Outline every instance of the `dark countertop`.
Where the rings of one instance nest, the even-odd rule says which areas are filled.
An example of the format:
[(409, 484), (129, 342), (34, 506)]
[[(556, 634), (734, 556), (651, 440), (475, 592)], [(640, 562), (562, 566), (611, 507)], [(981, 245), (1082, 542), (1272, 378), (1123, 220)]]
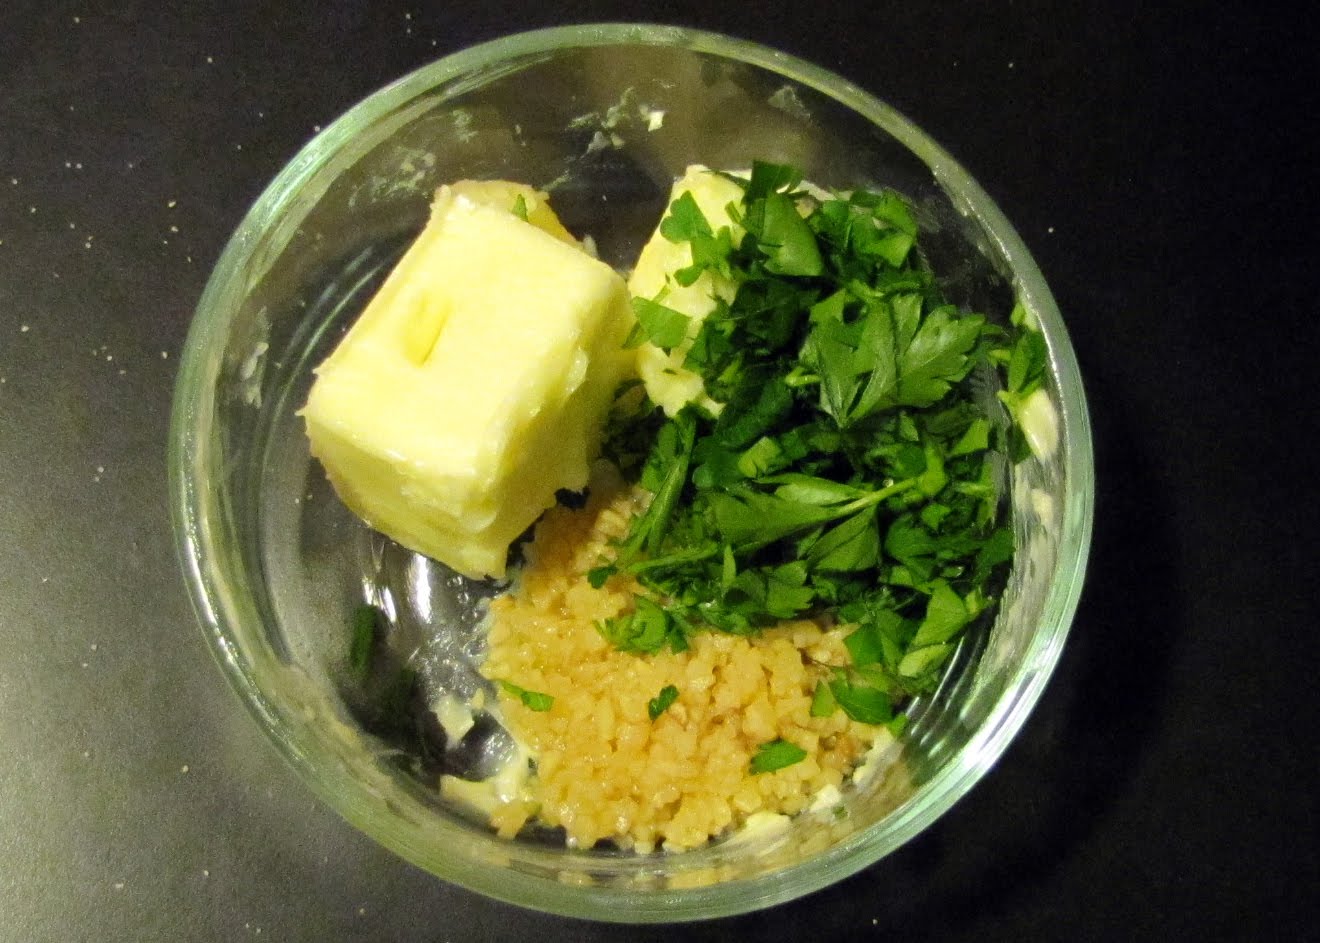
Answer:
[[(832, 14), (777, 1), (731, 5), (576, 2), (565, 5), (286, 0), (177, 3), (7, 0), (0, 8), (0, 522), (0, 939), (17, 941), (189, 939), (364, 940), (1032, 940), (1296, 939), (1316, 933), (1317, 837), (1317, 504), (1309, 460), (1318, 432), (1309, 380), (1317, 346), (1314, 134), (1316, 44), (1298, 27), (1236, 3), (1195, 5), (986, 3), (837, 4)], [(759, 39), (840, 72), (914, 118), (972, 171), (1019, 229), (1051, 284), (1080, 354), (1096, 427), (1099, 491), (1090, 576), (1064, 660), (1030, 721), (995, 770), (938, 824), (893, 856), (833, 888), (762, 914), (684, 927), (628, 929), (535, 915), (441, 884), (374, 845), (312, 799), (229, 691), (195, 624), (170, 541), (164, 468), (169, 402), (177, 356), (209, 269), (250, 202), (309, 136), (367, 93), (432, 58), (515, 29), (575, 21), (660, 19)]]

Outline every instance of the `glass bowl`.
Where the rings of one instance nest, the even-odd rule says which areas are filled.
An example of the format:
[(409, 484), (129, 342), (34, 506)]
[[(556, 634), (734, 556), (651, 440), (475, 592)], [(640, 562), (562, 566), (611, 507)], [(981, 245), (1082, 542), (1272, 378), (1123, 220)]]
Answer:
[[(1024, 244), (981, 188), (931, 139), (894, 110), (834, 74), (765, 47), (712, 34), (661, 26), (592, 25), (511, 35), (444, 58), (371, 95), (310, 142), (274, 180), (233, 235), (205, 289), (184, 352), (173, 408), (170, 473), (177, 546), (201, 623), (224, 672), (275, 744), (317, 794), (357, 827), (408, 860), (448, 881), (528, 908), (611, 921), (676, 921), (744, 912), (795, 898), (871, 865), (927, 827), (989, 770), (1024, 721), (1057, 662), (1079, 596), (1093, 517), (1093, 463), (1086, 407), (1077, 364), (1052, 296)], [(490, 757), (431, 755), (424, 710), (402, 725), (389, 722), (345, 670), (354, 610), (365, 598), (391, 615), (389, 650), (415, 667), (428, 696), (474, 693), (482, 639), (474, 614), (492, 587), (465, 580), (369, 531), (339, 504), (309, 453), (299, 417), (314, 366), (323, 358), (424, 223), (435, 187), (460, 178), (504, 178), (546, 187), (568, 228), (593, 236), (602, 259), (629, 266), (663, 210), (670, 185), (689, 163), (746, 168), (754, 158), (790, 163), (824, 187), (890, 186), (914, 201), (929, 257), (950, 300), (1003, 319), (1019, 300), (1047, 339), (1058, 446), (1018, 467), (1008, 484), (1019, 549), (994, 627), (963, 640), (938, 691), (915, 704), (888, 774), (846, 793), (845, 816), (802, 814), (784, 831), (665, 856), (576, 849), (552, 841), (506, 840), (438, 796), (435, 773), (449, 763), (478, 767)], [(499, 747), (499, 730), (487, 730), (487, 753)]]

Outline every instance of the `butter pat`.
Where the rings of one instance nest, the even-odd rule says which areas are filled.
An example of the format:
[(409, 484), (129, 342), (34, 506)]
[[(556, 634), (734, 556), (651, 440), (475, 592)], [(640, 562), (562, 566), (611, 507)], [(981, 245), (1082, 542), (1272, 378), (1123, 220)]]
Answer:
[(536, 191), (512, 183), (468, 182), (439, 190), (429, 222), (341, 343), (319, 369), (303, 414), (311, 447), (343, 502), (371, 526), (404, 545), (471, 577), (503, 577), (509, 545), (552, 503), (557, 489), (584, 487), (613, 393), (629, 366), (630, 355), (620, 348), (632, 321), (625, 284), (609, 267), (589, 257), (572, 239)]
[[(657, 229), (642, 250), (628, 283), (629, 292), (634, 296), (655, 300), (688, 316), (690, 321), (686, 340), (668, 353), (649, 343), (644, 343), (637, 349), (637, 370), (651, 399), (672, 417), (689, 402), (696, 401), (717, 414), (721, 406), (706, 395), (701, 377), (683, 367), (683, 362), (706, 316), (717, 307), (717, 300), (731, 301), (738, 288), (735, 282), (708, 270), (690, 285), (683, 286), (674, 281), (673, 274), (693, 263), (689, 243), (672, 243)], [(670, 203), (690, 192), (714, 232), (729, 226), (736, 246), (745, 232), (730, 217), (727, 211), (728, 204), (740, 204), (743, 190), (735, 183), (700, 165), (692, 165), (672, 187)]]

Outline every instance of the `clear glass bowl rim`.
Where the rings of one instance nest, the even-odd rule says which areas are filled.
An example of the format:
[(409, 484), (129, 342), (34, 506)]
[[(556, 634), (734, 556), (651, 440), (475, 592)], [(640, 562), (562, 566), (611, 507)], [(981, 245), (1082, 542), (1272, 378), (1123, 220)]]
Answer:
[[(446, 880), (510, 903), (565, 915), (612, 921), (662, 922), (732, 915), (784, 902), (841, 880), (889, 854), (939, 818), (991, 768), (1030, 714), (1056, 664), (1078, 604), (1090, 545), (1094, 500), (1094, 468), (1090, 426), (1079, 366), (1054, 299), (1031, 255), (1007, 219), (966, 170), (912, 122), (875, 97), (832, 72), (760, 44), (700, 30), (652, 24), (605, 23), (557, 27), (512, 34), (464, 49), (420, 68), (364, 98), (302, 148), (258, 198), (223, 251), (203, 293), (184, 348), (173, 400), (168, 460), (172, 520), (178, 554), (198, 618), (225, 676), (282, 754), (325, 802), (358, 828), (418, 866)], [(1066, 495), (1060, 519), (1064, 528), (1040, 623), (1008, 689), (970, 743), (893, 817), (790, 869), (724, 884), (663, 892), (577, 886), (515, 874), (493, 865), (424, 853), (354, 795), (355, 784), (318, 763), (285, 729), (279, 708), (251, 669), (226, 622), (232, 588), (214, 562), (205, 519), (206, 485), (194, 478), (216, 375), (207, 354), (225, 341), (234, 312), (224, 304), (236, 279), (248, 269), (262, 232), (274, 223), (299, 187), (351, 142), (358, 130), (429, 89), (518, 58), (576, 48), (631, 44), (680, 47), (761, 67), (830, 97), (890, 133), (929, 167), (936, 178), (982, 226), (1014, 273), (1016, 292), (1036, 316), (1047, 339), (1059, 392)]]

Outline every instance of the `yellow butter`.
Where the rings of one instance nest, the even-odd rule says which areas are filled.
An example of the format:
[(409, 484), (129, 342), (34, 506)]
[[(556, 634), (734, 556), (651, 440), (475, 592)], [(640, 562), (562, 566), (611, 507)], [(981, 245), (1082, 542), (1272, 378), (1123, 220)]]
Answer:
[[(683, 362), (706, 316), (717, 307), (717, 300), (731, 301), (737, 289), (736, 282), (709, 271), (704, 272), (691, 285), (683, 286), (674, 281), (673, 274), (693, 262), (689, 243), (672, 243), (657, 229), (642, 250), (628, 283), (628, 289), (633, 296), (658, 300), (665, 305), (688, 316), (690, 320), (687, 339), (668, 353), (649, 343), (642, 344), (637, 350), (637, 372), (645, 384), (648, 395), (672, 417), (689, 402), (696, 401), (716, 413), (722, 406), (707, 397), (701, 377), (683, 367)], [(729, 217), (727, 206), (741, 202), (742, 190), (736, 183), (700, 165), (692, 165), (674, 185), (670, 195), (670, 203), (690, 192), (714, 232), (725, 226), (730, 227), (735, 245), (742, 237), (744, 230)]]
[[(553, 502), (556, 489), (584, 487), (614, 389), (630, 365), (621, 345), (632, 320), (623, 279), (579, 249), (537, 192), (510, 184), (470, 183), (440, 188), (429, 223), (330, 357), (320, 367), (303, 414), (311, 447), (344, 503), (374, 529), (471, 577), (504, 576), (509, 545)], [(511, 212), (517, 196), (523, 194), (528, 222)]]

